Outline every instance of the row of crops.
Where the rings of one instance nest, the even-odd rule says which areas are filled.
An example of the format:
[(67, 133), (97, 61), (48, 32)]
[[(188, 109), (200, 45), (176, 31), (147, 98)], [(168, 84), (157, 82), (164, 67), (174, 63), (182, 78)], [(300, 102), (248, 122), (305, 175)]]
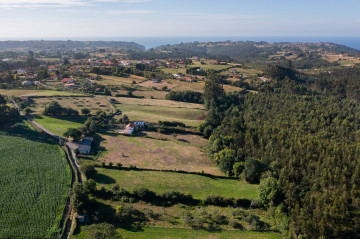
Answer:
[(71, 173), (63, 151), (59, 147), (46, 137), (33, 130), (24, 122), (20, 122), (7, 131), (0, 131), (0, 226), (0, 238), (33, 238), (48, 237), (53, 238), (59, 236), (59, 231), (58, 227), (66, 204), (67, 197), (69, 193), (71, 180)]

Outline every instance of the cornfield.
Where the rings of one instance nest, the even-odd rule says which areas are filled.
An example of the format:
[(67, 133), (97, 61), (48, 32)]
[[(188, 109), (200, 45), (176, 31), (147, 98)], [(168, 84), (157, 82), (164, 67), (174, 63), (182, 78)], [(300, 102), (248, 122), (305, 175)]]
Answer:
[(58, 236), (60, 231), (59, 226), (66, 203), (70, 188), (71, 176), (70, 170), (66, 160), (64, 152), (48, 138), (31, 129), (26, 123), (18, 123), (9, 130), (0, 133), (0, 238), (33, 238), (48, 237), (53, 238)]

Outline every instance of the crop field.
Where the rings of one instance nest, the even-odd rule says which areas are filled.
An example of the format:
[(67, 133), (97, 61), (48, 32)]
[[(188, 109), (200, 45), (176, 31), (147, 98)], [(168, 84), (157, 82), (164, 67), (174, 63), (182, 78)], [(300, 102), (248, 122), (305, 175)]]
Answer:
[(144, 187), (159, 194), (169, 191), (176, 191), (192, 195), (195, 199), (203, 199), (207, 196), (212, 195), (219, 195), (228, 198), (232, 197), (236, 198), (257, 199), (257, 185), (249, 184), (239, 180), (219, 178), (193, 174), (170, 172), (148, 171), (132, 171), (111, 169), (97, 168), (98, 173), (95, 177), (95, 181), (97, 182), (99, 187), (103, 186), (109, 189), (116, 184), (128, 190)]
[(61, 135), (69, 128), (77, 128), (83, 126), (83, 124), (86, 120), (86, 117), (77, 116), (69, 117), (63, 116), (65, 117), (55, 117), (39, 116), (34, 117), (35, 121), (42, 125), (47, 129), (52, 132), (56, 134), (58, 134), (60, 129), (60, 135)]
[(197, 109), (179, 108), (175, 108), (163, 106), (140, 105), (128, 104), (117, 104), (116, 107), (129, 117), (131, 121), (137, 120), (141, 120), (149, 122), (158, 122), (159, 120), (164, 121), (179, 121), (189, 126), (199, 126), (203, 121), (204, 111)]
[(90, 109), (91, 113), (93, 114), (99, 109), (108, 113), (112, 113), (112, 109), (109, 102), (108, 103), (108, 98), (105, 96), (98, 96), (94, 97), (65, 97), (43, 98), (37, 98), (33, 99), (34, 103), (30, 107), (35, 113), (40, 114), (44, 111), (45, 107), (46, 106), (52, 101), (57, 101), (61, 106), (65, 107), (69, 107), (76, 110), (80, 111), (82, 108), (86, 108)]
[[(108, 151), (99, 160), (107, 163), (111, 162), (115, 163), (121, 163), (125, 166), (134, 165), (141, 168), (156, 169), (180, 170), (199, 173), (203, 171), (206, 173), (220, 176), (223, 175), (217, 166), (210, 160), (206, 156), (204, 152), (204, 148), (207, 144), (207, 140), (198, 135), (186, 135), (178, 134), (176, 138), (172, 135), (168, 135), (152, 132), (146, 132), (148, 137), (128, 137), (124, 136), (112, 137), (101, 135), (106, 139), (99, 145)], [(124, 152), (125, 157), (121, 156)]]
[(80, 96), (84, 94), (78, 93), (64, 91), (48, 90), (23, 90), (13, 89), (9, 89), (3, 90), (5, 89), (0, 89), (0, 94), (7, 94), (11, 96), (17, 96), (15, 97), (24, 96), (71, 96), (73, 95)]
[(0, 173), (0, 238), (42, 238), (46, 237), (51, 238), (57, 237), (59, 232), (58, 228), (66, 203), (70, 188), (71, 178), (70, 168), (67, 163), (64, 152), (54, 143), (40, 134), (33, 130), (25, 123), (18, 123), (6, 132), (0, 131), (0, 163), (1, 161)]

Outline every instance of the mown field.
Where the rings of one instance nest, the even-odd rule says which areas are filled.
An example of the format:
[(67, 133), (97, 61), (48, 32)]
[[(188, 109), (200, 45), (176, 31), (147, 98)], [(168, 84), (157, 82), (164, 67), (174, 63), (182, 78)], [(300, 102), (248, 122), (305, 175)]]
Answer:
[(257, 185), (249, 184), (245, 182), (231, 179), (227, 179), (191, 174), (169, 172), (147, 171), (133, 171), (99, 168), (97, 168), (98, 173), (95, 178), (96, 183), (97, 182), (99, 187), (103, 186), (109, 189), (116, 184), (118, 184), (122, 187), (129, 190), (144, 187), (157, 193), (163, 193), (167, 191), (176, 191), (192, 195), (195, 199), (203, 199), (207, 196), (212, 195), (219, 195), (228, 198), (232, 197), (236, 198), (257, 199)]
[(149, 122), (158, 122), (159, 120), (164, 121), (178, 121), (183, 123), (189, 126), (199, 126), (203, 121), (204, 111), (199, 109), (177, 108), (162, 106), (143, 105), (125, 104), (117, 104), (116, 107), (129, 117), (131, 121), (137, 120), (141, 120)]
[(71, 178), (70, 168), (67, 163), (64, 152), (52, 141), (33, 130), (27, 123), (18, 123), (6, 131), (0, 131), (0, 163), (1, 161), (0, 173), (0, 238), (56, 238), (60, 230), (58, 230), (59, 226), (66, 203), (70, 188)]
[(83, 126), (83, 124), (86, 120), (86, 117), (77, 116), (69, 117), (65, 116), (59, 117), (61, 116), (55, 117), (39, 116), (35, 116), (34, 120), (40, 124), (53, 133), (58, 134), (60, 130), (60, 135), (61, 135), (69, 128), (77, 128)]

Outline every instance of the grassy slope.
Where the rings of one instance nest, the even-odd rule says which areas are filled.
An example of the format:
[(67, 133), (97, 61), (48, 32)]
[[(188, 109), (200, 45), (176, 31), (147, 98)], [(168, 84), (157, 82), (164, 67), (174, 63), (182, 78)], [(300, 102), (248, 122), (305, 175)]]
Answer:
[(50, 230), (56, 230), (61, 219), (70, 187), (71, 178), (71, 174), (63, 152), (59, 147), (47, 138), (33, 130), (26, 123), (18, 123), (6, 132), (0, 130), (0, 157), (1, 161), (0, 176), (0, 238), (17, 237), (22, 238), (26, 237), (39, 238), (49, 233)]
[(58, 134), (60, 128), (60, 132), (61, 136), (68, 128), (77, 128), (81, 126), (82, 126), (86, 119), (87, 118), (79, 116), (73, 117), (54, 117), (40, 116), (36, 116), (35, 121), (42, 125), (47, 129), (56, 134)]
[(236, 180), (212, 178), (205, 176), (189, 174), (166, 172), (142, 171), (134, 171), (116, 170), (97, 168), (99, 174), (94, 178), (99, 184), (99, 186), (104, 186), (110, 188), (116, 183), (127, 189), (131, 189), (145, 187), (157, 193), (162, 193), (168, 191), (177, 191), (193, 195), (194, 198), (203, 199), (209, 195), (220, 195), (226, 197), (242, 198), (253, 199), (257, 198), (257, 186)]

